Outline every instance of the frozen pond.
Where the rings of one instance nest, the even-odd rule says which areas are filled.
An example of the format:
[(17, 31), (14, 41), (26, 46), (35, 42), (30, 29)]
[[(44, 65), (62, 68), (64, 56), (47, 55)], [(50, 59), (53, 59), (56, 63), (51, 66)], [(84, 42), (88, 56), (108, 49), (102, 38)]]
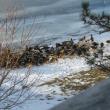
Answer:
[[(81, 37), (86, 34), (90, 34), (94, 32), (92, 31), (95, 31), (93, 26), (89, 27), (87, 26), (89, 25), (84, 25), (82, 21), (81, 23), (80, 17), (81, 13), (81, 4), (82, 0), (30, 0), (0, 0), (0, 14), (2, 18), (7, 11), (8, 10), (14, 7), (17, 7), (18, 13), (17, 11), (18, 17), (19, 18), (26, 18), (26, 27), (31, 27), (33, 23), (33, 18), (31, 18), (36, 16), (36, 20), (34, 24), (34, 33), (32, 36), (33, 39), (34, 37), (33, 43), (45, 43), (45, 42), (50, 44), (51, 43), (59, 42), (62, 40), (68, 39), (72, 37), (74, 39), (78, 39), (76, 38)], [(98, 11), (109, 10), (110, 2), (109, 0), (90, 0), (91, 4), (91, 9), (94, 9), (94, 11)], [(19, 38), (20, 40), (20, 34), (16, 41), (14, 42), (17, 42)], [(26, 29), (25, 31), (27, 31)]]

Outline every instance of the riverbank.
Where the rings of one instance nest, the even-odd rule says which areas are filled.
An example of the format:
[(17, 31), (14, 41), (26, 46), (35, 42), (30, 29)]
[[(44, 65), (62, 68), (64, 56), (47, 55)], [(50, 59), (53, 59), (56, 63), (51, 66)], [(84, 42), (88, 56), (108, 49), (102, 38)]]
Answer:
[[(101, 48), (103, 52), (104, 44), (105, 43), (99, 43), (95, 41), (92, 35), (90, 36), (92, 37), (84, 37), (80, 39), (76, 42), (75, 43), (73, 39), (67, 40), (69, 41), (64, 41), (61, 43), (56, 43), (56, 45), (54, 46), (44, 45), (26, 46), (26, 48), (24, 49), (19, 50), (18, 52), (14, 51), (7, 47), (1, 47), (0, 60), (0, 67), (13, 68), (25, 67), (32, 66), (36, 65), (37, 66), (41, 65), (58, 61), (59, 58), (73, 57), (78, 56), (83, 57), (87, 57), (95, 54), (98, 53), (98, 52)], [(106, 43), (109, 44), (109, 40), (107, 40)]]
[[(28, 79), (28, 83), (35, 79), (37, 79), (37, 80), (34, 85), (34, 87), (36, 87), (31, 90), (32, 91), (38, 96), (34, 97), (35, 101), (31, 100), (32, 102), (28, 101), (27, 103), (30, 105), (27, 106), (31, 106), (35, 103), (33, 110), (34, 110), (36, 106), (40, 109), (43, 110), (50, 108), (59, 103), (74, 95), (78, 94), (82, 91), (95, 84), (99, 81), (108, 78), (109, 76), (105, 71), (97, 69), (98, 68), (95, 69), (94, 68), (95, 64), (92, 68), (93, 70), (91, 70), (91, 66), (91, 65), (87, 64), (87, 58), (92, 56), (99, 57), (96, 59), (100, 61), (99, 55), (100, 56), (101, 55), (104, 59), (107, 55), (109, 58), (110, 52), (110, 47), (109, 49), (110, 44), (108, 39), (103, 39), (105, 40), (104, 44), (103, 42), (98, 42), (92, 35), (89, 37), (84, 37), (79, 40), (75, 43), (73, 39), (59, 43), (56, 43), (56, 46), (47, 46), (49, 45), (43, 46), (37, 45), (37, 48), (35, 49), (36, 46), (28, 47), (27, 45), (26, 47), (22, 52), (22, 54), (20, 50), (20, 56), (17, 58), (23, 58), (22, 60), (24, 65), (20, 65), (13, 67), (13, 65), (11, 65), (10, 77), (12, 74), (12, 78), (17, 76), (17, 79), (21, 79), (22, 77), (28, 73), (30, 73), (30, 75)], [(1, 55), (5, 58), (4, 62), (10, 61), (11, 63), (13, 59), (13, 55), (15, 59), (16, 57), (14, 52), (11, 56), (11, 51), (7, 49), (6, 52), (7, 52), (6, 56), (8, 57), (4, 57), (5, 55)], [(40, 61), (35, 59), (35, 58), (39, 59), (43, 58), (44, 59), (46, 58), (47, 60), (48, 61), (37, 64), (32, 63), (31, 61), (35, 61), (39, 62)], [(49, 56), (52, 56), (50, 55), (57, 56), (55, 61), (51, 61), (49, 60)], [(44, 108), (38, 103), (41, 103), (47, 107), (45, 108)], [(47, 57), (43, 57), (41, 56), (47, 55)], [(53, 50), (55, 51), (51, 51), (51, 47)], [(49, 82), (51, 84), (45, 84)], [(14, 61), (19, 61), (18, 59)], [(8, 62), (9, 66), (11, 64)], [(34, 58), (33, 54), (34, 55), (36, 56)], [(101, 54), (100, 52), (99, 50), (101, 50)], [(50, 53), (53, 52), (53, 54)], [(11, 60), (8, 59), (11, 58)], [(8, 65), (7, 68), (9, 68)], [(70, 53), (73, 52), (72, 54)]]

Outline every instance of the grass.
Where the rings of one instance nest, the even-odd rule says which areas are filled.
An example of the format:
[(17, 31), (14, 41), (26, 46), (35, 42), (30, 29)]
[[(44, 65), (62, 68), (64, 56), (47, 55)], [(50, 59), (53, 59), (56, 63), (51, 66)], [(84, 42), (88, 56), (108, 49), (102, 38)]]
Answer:
[(94, 69), (87, 71), (83, 71), (79, 73), (69, 75), (65, 77), (61, 78), (56, 78), (50, 81), (44, 83), (39, 86), (42, 86), (47, 85), (51, 86), (52, 85), (56, 85), (60, 87), (62, 92), (64, 93), (68, 93), (66, 92), (74, 90), (77, 91), (81, 91), (87, 89), (89, 87), (94, 85), (98, 82), (105, 79), (109, 78), (109, 74), (108, 72), (103, 70), (99, 68), (94, 68)]
[(6, 47), (2, 48), (2, 50), (0, 52), (0, 67), (10, 68), (14, 68), (19, 66), (18, 61), (21, 55), (20, 52), (14, 52), (10, 49)]

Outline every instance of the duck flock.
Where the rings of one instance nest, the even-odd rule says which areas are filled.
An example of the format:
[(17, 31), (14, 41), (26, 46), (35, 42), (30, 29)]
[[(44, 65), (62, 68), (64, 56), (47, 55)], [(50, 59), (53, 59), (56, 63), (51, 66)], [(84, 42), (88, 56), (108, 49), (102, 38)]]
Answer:
[[(67, 40), (69, 41), (64, 41), (60, 43), (56, 43), (56, 46), (54, 47), (46, 45), (41, 46), (35, 45), (37, 46), (30, 47), (26, 46), (26, 48), (19, 59), (18, 62), (20, 66), (25, 66), (29, 64), (36, 65), (40, 65), (46, 63), (53, 62), (58, 60), (58, 58), (60, 58), (64, 56), (75, 56), (73, 55), (82, 56), (90, 56), (91, 53), (95, 53), (98, 48), (99, 48), (99, 44), (98, 43), (94, 41), (94, 39), (91, 34), (91, 37), (89, 38), (84, 37), (80, 39), (76, 44), (73, 40), (74, 39)], [(100, 47), (102, 47), (105, 45), (102, 43), (101, 42)]]
[[(92, 35), (89, 37), (84, 37), (80, 39), (79, 40), (78, 42), (74, 42), (73, 38), (67, 41), (64, 41), (60, 43), (56, 43), (56, 45), (54, 46), (43, 45), (41, 47), (40, 45), (30, 46), (28, 47), (27, 45), (26, 48), (21, 52), (22, 51), (16, 52), (12, 52), (9, 48), (4, 50), (0, 54), (0, 67), (14, 68), (30, 66), (34, 65), (38, 66), (47, 63), (51, 63), (56, 61), (60, 58), (71, 57), (77, 56), (84, 57), (86, 58), (92, 56), (90, 55), (95, 55), (93, 56), (98, 57), (98, 54), (102, 54), (103, 56), (104, 43), (100, 43), (100, 44), (94, 40), (93, 36)], [(110, 43), (109, 39), (107, 42), (108, 43)]]

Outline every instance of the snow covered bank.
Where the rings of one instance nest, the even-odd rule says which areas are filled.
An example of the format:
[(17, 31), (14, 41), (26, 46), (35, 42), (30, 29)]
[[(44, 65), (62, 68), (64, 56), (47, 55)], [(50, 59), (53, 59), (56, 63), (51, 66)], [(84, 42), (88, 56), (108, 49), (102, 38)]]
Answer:
[[(32, 75), (30, 76), (41, 76), (42, 81), (43, 80), (47, 80), (57, 77), (62, 77), (71, 73), (74, 73), (79, 72), (84, 70), (88, 70), (89, 68), (89, 67), (86, 63), (85, 59), (84, 58), (76, 57), (74, 58), (68, 58), (62, 59), (64, 58), (60, 59), (57, 59), (59, 60), (54, 63), (46, 64), (40, 66), (36, 66), (32, 67), (30, 71)], [(25, 74), (28, 70), (27, 68), (24, 68), (20, 69), (16, 69), (11, 72), (13, 72), (21, 74)]]
[[(32, 80), (34, 78), (38, 78), (38, 81), (36, 82), (36, 86), (45, 82), (46, 81), (52, 80), (53, 78), (57, 78), (66, 76), (72, 73), (72, 74), (75, 73), (85, 70), (89, 70), (90, 68), (86, 63), (84, 59), (85, 58), (74, 57), (76, 58), (71, 58), (59, 59), (58, 62), (53, 63), (49, 64), (45, 64), (41, 66), (36, 67), (32, 67), (31, 71), (31, 75), (29, 80)], [(21, 108), (16, 108), (12, 110), (29, 110), (47, 110), (52, 107), (58, 104), (64, 100), (65, 100), (70, 96), (63, 95), (59, 87), (57, 86), (50, 86), (46, 85), (44, 86), (39, 87), (35, 90), (35, 88), (34, 91), (36, 91), (36, 94), (38, 94), (38, 97), (34, 98), (37, 100), (32, 100), (27, 102), (26, 105), (22, 105), (25, 107)], [(26, 73), (28, 69), (24, 68), (26, 69), (22, 68), (24, 69), (13, 70), (12, 73), (22, 74), (20, 75), (22, 75)], [(76, 94), (76, 92), (73, 93)]]
[[(86, 63), (85, 59), (82, 57), (74, 56), (74, 59), (73, 57), (69, 58), (61, 58), (57, 61), (53, 63), (48, 64), (44, 64), (40, 66), (29, 67), (30, 71), (30, 76), (28, 80), (28, 82), (31, 82), (33, 79), (38, 78), (34, 86), (38, 88), (33, 88), (32, 91), (33, 91), (39, 96), (34, 98), (37, 100), (33, 100), (26, 103), (28, 103), (27, 106), (24, 105), (24, 107), (25, 107), (30, 106), (29, 102), (32, 103), (32, 102), (37, 104), (32, 105), (34, 106), (33, 110), (38, 107), (44, 110), (48, 110), (48, 103), (50, 108), (57, 104), (61, 101), (65, 100), (65, 97), (68, 97), (68, 93), (67, 95), (63, 94), (63, 92), (61, 90), (60, 86), (56, 85), (48, 85), (38, 86), (41, 84), (45, 82), (47, 82), (53, 79), (58, 78), (60, 79), (61, 78), (71, 74), (78, 73), (81, 71), (85, 71), (90, 69), (90, 68)], [(110, 53), (109, 48), (109, 43), (106, 43), (106, 40), (109, 40), (108, 34), (105, 34), (105, 39), (102, 39), (101, 38), (103, 38), (104, 34), (99, 38), (101, 39), (100, 40), (96, 39), (100, 36), (96, 37), (94, 34), (95, 38), (95, 42), (96, 41), (99, 43), (103, 42), (105, 43), (104, 48), (104, 53), (108, 54)], [(11, 71), (10, 75), (12, 74), (19, 79), (20, 79), (28, 72), (28, 68), (19, 68), (21, 69), (16, 69)], [(43, 107), (38, 104), (40, 103), (44, 105), (47, 105), (47, 108), (41, 108)], [(72, 91), (72, 94), (69, 94), (71, 96), (77, 93), (75, 92), (77, 91)], [(6, 85), (6, 86), (10, 86), (10, 83)], [(76, 79), (75, 81), (81, 81)], [(29, 110), (27, 107), (26, 110)], [(89, 39), (88, 36), (87, 39)], [(22, 109), (25, 110), (25, 108)], [(99, 47), (100, 49), (100, 44)], [(82, 81), (81, 83), (83, 83)]]
[[(37, 95), (38, 93), (38, 97), (34, 98), (37, 100), (32, 100), (27, 102), (22, 109), (21, 107), (20, 110), (28, 110), (33, 109), (31, 110), (36, 110), (36, 107), (39, 110), (47, 110), (52, 107), (58, 104), (64, 100), (69, 97), (69, 96), (64, 95), (58, 86), (50, 86), (46, 85), (38, 87), (37, 87), (38, 85), (51, 80), (55, 78), (61, 78), (71, 74), (77, 73), (81, 71), (85, 71), (90, 69), (90, 68), (86, 63), (85, 59), (81, 57), (74, 57), (76, 58), (72, 58), (58, 59), (58, 61), (54, 63), (41, 65), (42, 66), (35, 66), (31, 68), (31, 75), (29, 80), (32, 80), (34, 78), (38, 78), (38, 82), (37, 80), (36, 85), (37, 89), (35, 91)], [(104, 42), (105, 44), (104, 50), (104, 54), (110, 54), (110, 45), (105, 42), (108, 40), (109, 40), (109, 33), (104, 33), (100, 35), (93, 34), (95, 41), (100, 42), (98, 43)], [(27, 69), (22, 68), (22, 69), (13, 70), (12, 72), (16, 72), (23, 75), (24, 74), (27, 72)], [(73, 95), (76, 94), (76, 93), (74, 90)], [(19, 110), (19, 108), (16, 109)]]

